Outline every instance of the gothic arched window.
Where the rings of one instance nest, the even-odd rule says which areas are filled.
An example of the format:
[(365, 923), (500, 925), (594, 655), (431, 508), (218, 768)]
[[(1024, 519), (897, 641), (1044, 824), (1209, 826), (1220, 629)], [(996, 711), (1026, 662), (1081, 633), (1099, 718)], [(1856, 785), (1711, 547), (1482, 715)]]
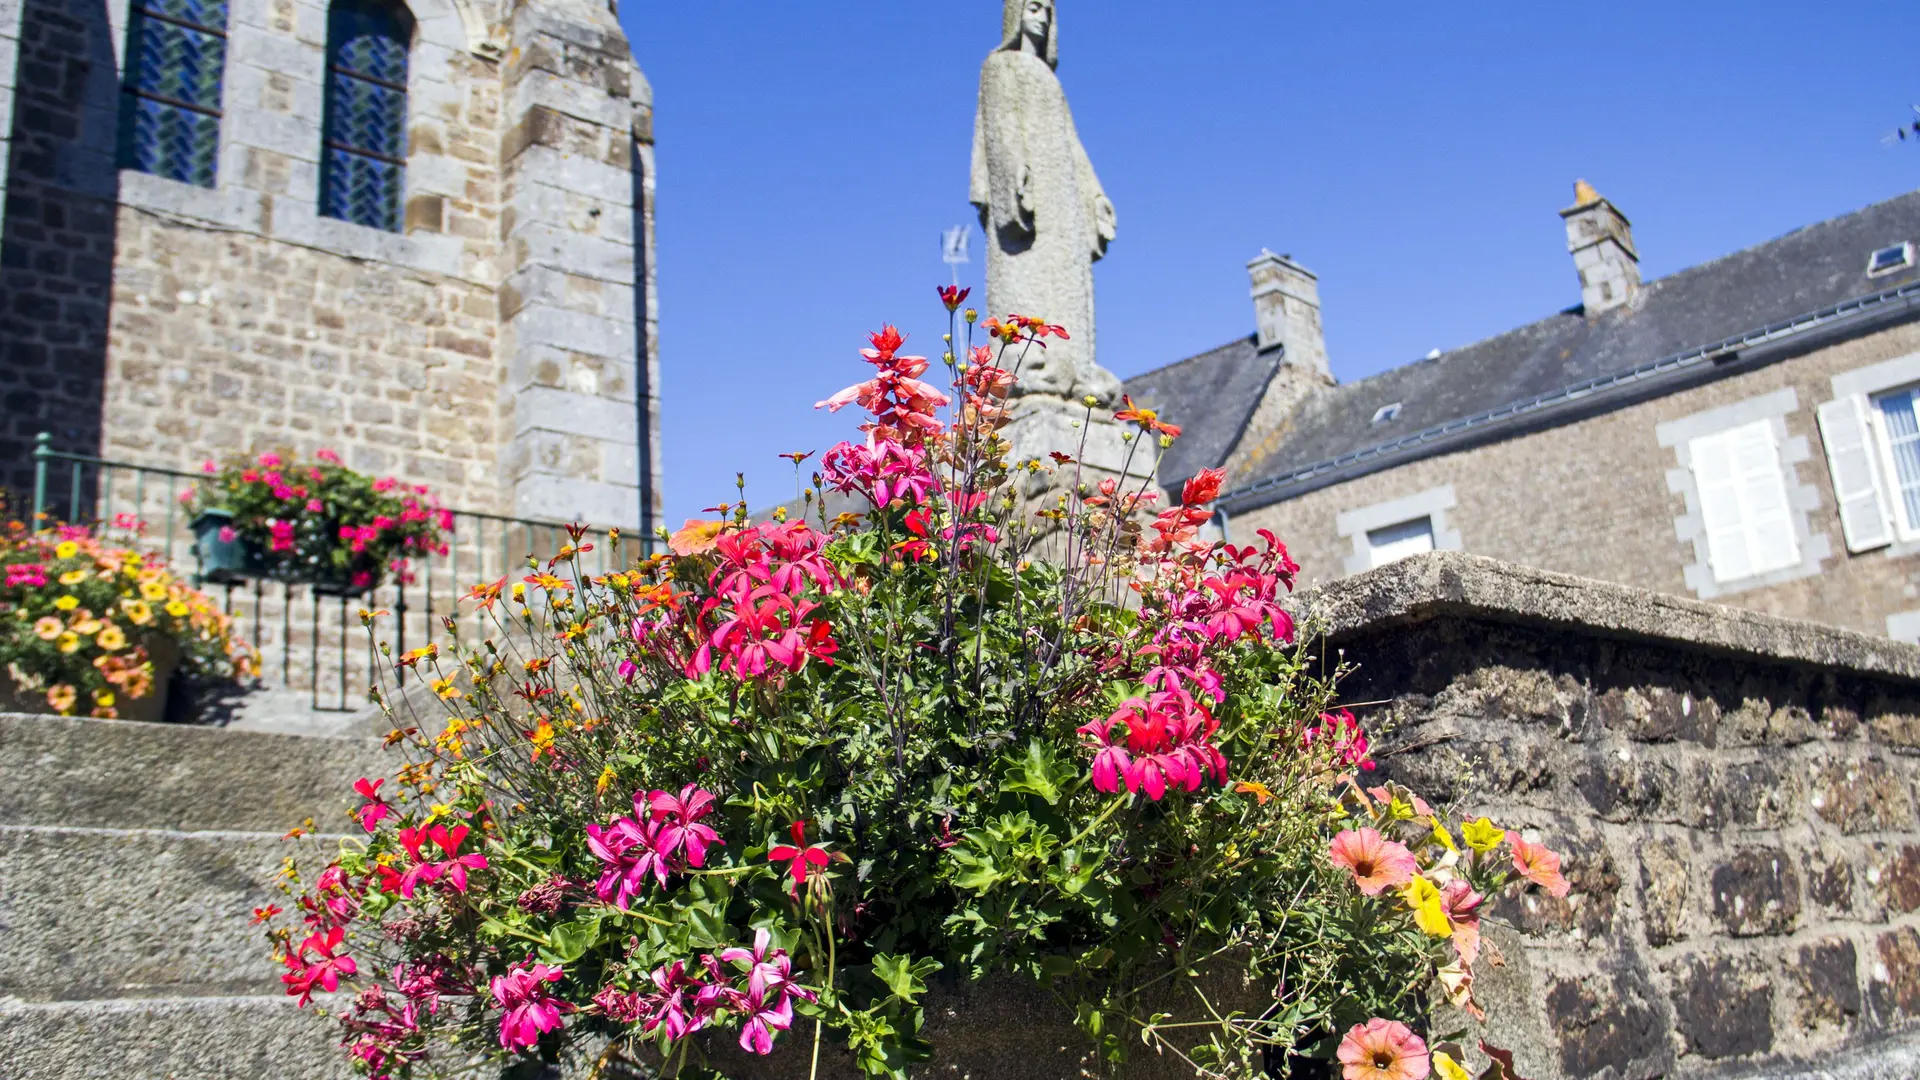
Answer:
[(330, 6), (320, 208), (323, 215), (390, 231), (400, 230), (407, 137), (407, 66), (415, 20), (403, 5), (389, 0), (337, 0)]
[(185, 182), (212, 187), (216, 177), (227, 20), (227, 0), (135, 0), (130, 4), (121, 121), (121, 158), (122, 166)]

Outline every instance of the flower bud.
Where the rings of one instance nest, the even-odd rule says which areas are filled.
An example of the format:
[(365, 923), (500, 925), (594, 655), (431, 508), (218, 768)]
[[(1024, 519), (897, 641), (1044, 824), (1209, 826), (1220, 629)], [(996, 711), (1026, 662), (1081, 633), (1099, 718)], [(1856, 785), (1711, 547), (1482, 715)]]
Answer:
[(1084, 396), (1082, 400), (1084, 406), (1089, 409), (1096, 407), (1099, 403), (1097, 398), (1093, 395), (1089, 394)]
[(969, 308), (964, 311), (964, 319), (969, 324), (973, 324), (977, 319), (978, 314), (976, 309)]

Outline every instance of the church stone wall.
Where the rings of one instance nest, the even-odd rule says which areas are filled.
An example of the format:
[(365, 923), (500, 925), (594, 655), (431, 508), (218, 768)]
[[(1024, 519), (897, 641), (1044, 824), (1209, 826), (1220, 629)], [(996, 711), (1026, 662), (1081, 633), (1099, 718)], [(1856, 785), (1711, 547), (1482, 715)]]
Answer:
[(1355, 553), (1354, 539), (1339, 535), (1339, 515), (1450, 484), (1458, 501), (1446, 516), (1466, 552), (1678, 595), (1695, 595), (1686, 570), (1697, 558), (1692, 542), (1680, 539), (1686, 499), (1669, 488), (1668, 474), (1680, 467), (1674, 448), (1660, 444), (1659, 425), (1791, 389), (1796, 406), (1783, 417), (1788, 440), (1805, 440), (1806, 458), (1785, 464), (1789, 488), (1804, 487), (1815, 505), (1800, 507), (1808, 533), (1802, 550), (1815, 553), (1813, 574), (1711, 597), (1716, 602), (1884, 634), (1891, 616), (1920, 606), (1920, 559), (1899, 545), (1856, 555), (1846, 552), (1815, 414), (1816, 406), (1833, 398), (1831, 376), (1920, 350), (1920, 324), (1908, 323), (1845, 340), (1798, 356), (1558, 427), (1411, 462), (1234, 515), (1230, 527), (1234, 542), (1248, 542), (1259, 528), (1270, 529), (1289, 546), (1307, 583), (1336, 580)]
[(445, 503), (470, 509), (496, 510), (502, 500), (497, 476), (501, 421), (496, 399), (500, 379), (495, 290), (472, 282), (423, 273), (394, 275), (389, 268), (264, 238), (185, 226), (131, 207), (121, 211), (110, 345), (114, 361), (106, 388), (104, 457), (191, 470), (210, 456), (278, 450), (306, 454), (323, 447), (337, 449), (354, 469), (432, 484)]
[(355, 467), (432, 484), (458, 508), (634, 527), (658, 520), (657, 352), (652, 263), (652, 96), (607, 5), (520, 4), (510, 11), (487, 0), (408, 0), (418, 26), (409, 59), (409, 130), (403, 231), (391, 234), (318, 214), (327, 10), (325, 0), (232, 0), (217, 183), (208, 189), (114, 167), (127, 0), (22, 0), (18, 65), (8, 65), (9, 11), (0, 6), (0, 88), (19, 84), (10, 137), (4, 245), (0, 265), (0, 488), (30, 489), (32, 436), (46, 430), (56, 449), (173, 468), (260, 450), (339, 449)]

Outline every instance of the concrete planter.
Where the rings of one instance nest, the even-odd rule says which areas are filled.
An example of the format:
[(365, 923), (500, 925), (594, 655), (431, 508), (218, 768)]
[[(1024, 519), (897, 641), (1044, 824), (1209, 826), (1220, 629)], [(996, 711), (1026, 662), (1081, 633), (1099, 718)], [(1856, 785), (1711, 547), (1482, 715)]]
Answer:
[[(1130, 1059), (1120, 1071), (1107, 1074), (1088, 1039), (1074, 1026), (1072, 1012), (1046, 991), (1015, 977), (998, 977), (983, 984), (951, 990), (936, 986), (924, 1000), (926, 1022), (922, 1035), (935, 1046), (933, 1059), (912, 1067), (914, 1077), (978, 1080), (1080, 1080), (1092, 1076), (1112, 1076), (1120, 1080), (1191, 1080), (1195, 1070), (1174, 1053), (1156, 1054), (1128, 1032)], [(711, 1065), (730, 1080), (809, 1080), (813, 1033), (811, 1023), (802, 1019), (771, 1054), (763, 1057), (740, 1051), (733, 1033), (716, 1033), (702, 1043)], [(1265, 991), (1225, 972), (1204, 978), (1206, 994), (1223, 1010), (1234, 1007), (1251, 1012)], [(861, 1074), (845, 1050), (822, 1043), (818, 1080), (861, 1080)], [(1145, 1004), (1143, 1012), (1166, 1011), (1196, 1019), (1204, 1015), (1197, 999), (1184, 986)]]

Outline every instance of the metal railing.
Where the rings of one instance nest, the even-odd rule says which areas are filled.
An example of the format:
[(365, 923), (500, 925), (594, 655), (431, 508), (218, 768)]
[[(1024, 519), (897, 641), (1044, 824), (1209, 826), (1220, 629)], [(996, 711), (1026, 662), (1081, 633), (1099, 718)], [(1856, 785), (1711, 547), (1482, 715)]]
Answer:
[[(224, 591), (224, 610), (235, 619), (235, 632), (260, 659), (262, 685), (306, 693), (310, 710), (329, 713), (353, 712), (363, 707), (380, 662), (372, 640), (388, 641), (397, 653), (443, 636), (449, 616), (462, 631), (482, 632), (481, 617), (458, 603), (473, 585), (526, 575), (529, 556), (545, 562), (569, 541), (564, 523), (537, 521), (456, 509), (446, 554), (409, 558), (412, 581), (390, 580), (358, 596), (334, 595), (302, 582), (272, 579), (200, 584), (208, 592)], [(35, 441), (32, 521), (37, 529), (56, 523), (96, 526), (132, 519), (144, 525), (143, 547), (201, 583), (201, 565), (182, 498), (203, 477), (187, 472), (54, 450), (44, 433)], [(594, 544), (582, 567), (600, 575), (617, 568), (606, 528), (594, 527), (584, 541)], [(630, 560), (647, 551), (646, 538), (624, 535), (619, 559)], [(359, 617), (362, 609), (379, 613), (371, 638)]]

